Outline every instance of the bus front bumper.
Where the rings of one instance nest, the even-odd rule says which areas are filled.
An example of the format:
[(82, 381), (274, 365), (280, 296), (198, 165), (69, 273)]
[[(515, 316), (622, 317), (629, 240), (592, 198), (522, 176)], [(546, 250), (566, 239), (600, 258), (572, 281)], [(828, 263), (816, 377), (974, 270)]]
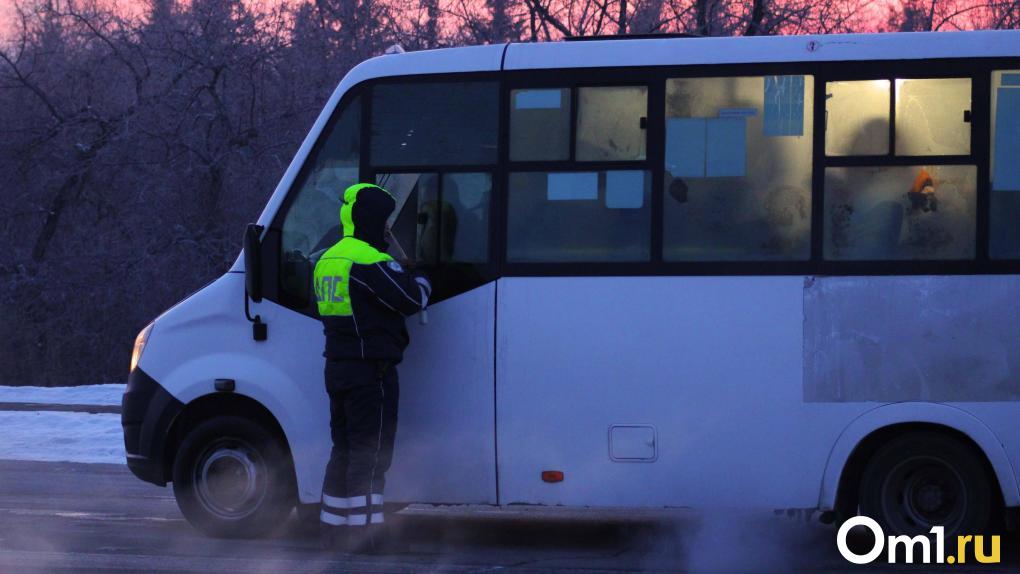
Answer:
[(175, 398), (151, 377), (139, 368), (135, 368), (129, 375), (127, 387), (122, 399), (122, 424), (128, 467), (134, 475), (145, 481), (162, 486), (166, 485), (170, 478), (169, 466), (166, 462), (165, 452), (172, 423), (183, 408), (183, 404)]

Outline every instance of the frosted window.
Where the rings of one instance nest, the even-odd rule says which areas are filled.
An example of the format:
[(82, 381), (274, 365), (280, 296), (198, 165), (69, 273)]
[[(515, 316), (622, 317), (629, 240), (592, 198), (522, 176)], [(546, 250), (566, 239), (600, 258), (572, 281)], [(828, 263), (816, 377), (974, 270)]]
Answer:
[(970, 154), (971, 124), (964, 119), (971, 109), (971, 80), (967, 78), (923, 79), (896, 80), (896, 118), (895, 122), (896, 154), (912, 156), (937, 155), (966, 155)]
[(647, 88), (643, 86), (631, 87), (608, 87), (580, 88), (578, 95), (578, 114), (576, 159), (580, 161), (609, 161), (642, 160), (646, 157)]
[(813, 76), (771, 76), (763, 77), (687, 78), (666, 81), (666, 140), (663, 225), (664, 259), (670, 261), (802, 260), (810, 256), (810, 232), (813, 112)]
[(992, 76), (991, 103), (992, 150), (990, 212), (990, 256), (999, 259), (1020, 259), (1020, 70), (994, 72)]
[(570, 89), (543, 89), (539, 90), (511, 90), (510, 133), (510, 161), (560, 161), (569, 159), (569, 148), (571, 113)]
[(826, 154), (830, 156), (874, 155), (886, 155), (889, 151), (889, 133), (891, 85), (888, 80), (867, 80), (863, 81), (852, 81), (830, 82), (826, 84), (826, 124), (825, 144)]
[[(544, 172), (513, 173), (509, 176), (507, 255), (510, 262), (599, 262), (648, 261), (650, 257), (650, 174), (643, 171), (611, 171), (607, 172), (588, 172), (579, 177), (559, 178), (563, 174)], [(563, 189), (550, 197), (549, 185), (563, 185), (569, 182), (587, 186), (582, 190), (564, 195)], [(595, 190), (587, 189), (594, 182)]]
[(887, 167), (828, 168), (825, 172), (825, 211), (824, 257), (831, 260), (948, 260), (973, 258), (975, 251), (975, 197), (977, 170), (975, 166), (905, 166)]

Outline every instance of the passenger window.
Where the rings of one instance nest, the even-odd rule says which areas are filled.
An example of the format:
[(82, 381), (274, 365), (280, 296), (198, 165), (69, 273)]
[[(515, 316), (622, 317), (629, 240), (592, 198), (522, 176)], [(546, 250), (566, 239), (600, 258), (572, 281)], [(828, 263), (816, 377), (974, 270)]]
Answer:
[(825, 170), (825, 218), (824, 257), (830, 260), (948, 260), (973, 258), (975, 253), (975, 237), (977, 169), (973, 166), (938, 165), (908, 166), (829, 168)]
[(578, 113), (576, 155), (578, 161), (629, 161), (645, 160), (646, 154), (647, 86), (629, 86), (625, 87), (602, 87), (580, 88), (578, 92)]
[(491, 198), (491, 175), (487, 173), (407, 173), (403, 174), (379, 174), (377, 183), (388, 190), (397, 199), (397, 208), (389, 221), (396, 246), (391, 246), (390, 254), (396, 256), (404, 255), (415, 263), (424, 266), (436, 266), (442, 264), (471, 263), (481, 264), (488, 261), (489, 218)]
[(306, 160), (306, 165), (291, 192), (293, 198), (281, 224), (281, 247), (280, 286), (285, 296), (300, 305), (307, 300), (311, 282), (311, 261), (339, 239), (339, 210), (342, 193), (349, 186), (358, 182), (360, 149), (361, 107), (359, 97), (353, 99), (326, 129), (321, 144)]
[(887, 155), (889, 151), (889, 126), (891, 85), (889, 80), (880, 79), (876, 80), (828, 82), (826, 86), (826, 125), (825, 144), (826, 154), (830, 156)]
[(382, 84), (373, 87), (371, 121), (372, 140), (370, 159), (373, 166), (405, 166), (495, 164), (497, 157), (498, 123), (498, 82), (457, 82)]
[(768, 76), (762, 77), (690, 78), (667, 80), (666, 89), (665, 201), (663, 216), (663, 256), (666, 261), (805, 260), (810, 256), (810, 233), (813, 117), (813, 76)]
[[(967, 78), (948, 78), (944, 79), (897, 79), (895, 85), (895, 156), (969, 155), (970, 151), (971, 80)], [(890, 100), (892, 93), (890, 81), (885, 79), (829, 82), (826, 86), (826, 155), (832, 156), (888, 155), (889, 151)]]
[(520, 172), (510, 174), (508, 196), (508, 260), (514, 262), (601, 262), (646, 261), (650, 260), (650, 174), (645, 171), (614, 171), (568, 172)]
[(1020, 70), (1007, 71), (995, 71), (992, 76), (991, 107), (992, 111), (991, 124), (992, 129), (991, 150), (990, 243), (989, 247), (990, 257), (998, 259), (1020, 259)]
[(528, 89), (511, 91), (510, 132), (510, 160), (515, 161), (554, 161), (569, 160), (570, 150), (571, 89)]
[(971, 107), (971, 80), (967, 78), (951, 78), (947, 79), (896, 79), (895, 155), (908, 156), (955, 155), (966, 155), (970, 153), (971, 134), (969, 118)]

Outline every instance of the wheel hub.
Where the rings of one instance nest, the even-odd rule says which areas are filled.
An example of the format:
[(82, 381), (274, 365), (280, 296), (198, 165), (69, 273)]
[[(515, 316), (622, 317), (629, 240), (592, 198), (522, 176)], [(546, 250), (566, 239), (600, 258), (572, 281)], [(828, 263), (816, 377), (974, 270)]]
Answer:
[(933, 484), (928, 484), (917, 488), (917, 492), (915, 498), (915, 505), (922, 511), (926, 513), (935, 513), (944, 505), (945, 495), (941, 487)]
[(962, 479), (951, 466), (936, 458), (918, 456), (905, 460), (893, 470), (886, 483), (887, 493), (886, 520), (897, 526), (897, 530), (908, 532), (925, 532), (933, 526), (940, 525), (948, 528), (961, 519), (966, 505)]
[(265, 491), (265, 471), (260, 459), (248, 449), (242, 446), (222, 446), (210, 448), (207, 455), (201, 458), (196, 468), (195, 482), (199, 500), (210, 512), (228, 518), (239, 518), (249, 514), (257, 508)]

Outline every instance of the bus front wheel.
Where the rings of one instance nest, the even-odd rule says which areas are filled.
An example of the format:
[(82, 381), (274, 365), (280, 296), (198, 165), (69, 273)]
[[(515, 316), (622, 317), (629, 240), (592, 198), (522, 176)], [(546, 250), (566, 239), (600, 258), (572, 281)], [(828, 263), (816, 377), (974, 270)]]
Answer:
[(952, 436), (919, 432), (899, 436), (878, 449), (864, 469), (859, 491), (860, 513), (879, 522), (887, 534), (912, 535), (929, 532), (933, 526), (944, 526), (947, 539), (952, 540), (958, 534), (980, 534), (990, 526), (994, 511), (994, 498), (991, 493), (994, 484), (983, 461), (970, 445)]
[(255, 422), (242, 417), (224, 416), (202, 422), (186, 435), (179, 448), (173, 466), (173, 489), (179, 507), (186, 519), (202, 532), (215, 537), (246, 538), (261, 536), (283, 523), (293, 507), (293, 488), (290, 467), (282, 463), (290, 458), (279, 439)]

